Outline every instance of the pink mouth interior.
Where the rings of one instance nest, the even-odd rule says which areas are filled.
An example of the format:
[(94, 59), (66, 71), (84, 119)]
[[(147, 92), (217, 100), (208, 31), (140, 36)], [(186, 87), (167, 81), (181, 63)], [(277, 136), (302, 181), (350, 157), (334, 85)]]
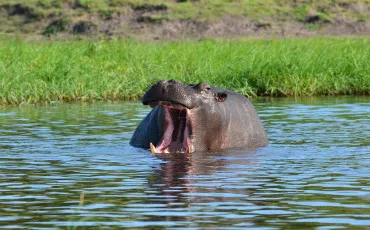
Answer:
[(163, 133), (161, 140), (157, 146), (155, 146), (155, 153), (169, 153), (188, 152), (192, 152), (192, 148), (190, 138), (191, 129), (190, 122), (189, 109), (181, 105), (167, 102), (162, 102), (162, 101), (157, 104), (157, 106), (163, 106), (164, 110)]

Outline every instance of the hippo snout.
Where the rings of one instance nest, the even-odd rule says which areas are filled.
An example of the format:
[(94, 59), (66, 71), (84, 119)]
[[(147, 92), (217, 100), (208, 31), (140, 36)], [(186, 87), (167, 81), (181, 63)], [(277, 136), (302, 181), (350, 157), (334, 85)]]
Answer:
[(184, 106), (188, 108), (194, 108), (193, 102), (194, 92), (186, 85), (184, 85), (180, 82), (176, 80), (161, 80), (153, 85), (145, 94), (142, 99), (142, 103), (145, 105), (148, 105), (153, 102), (164, 101), (179, 104)]

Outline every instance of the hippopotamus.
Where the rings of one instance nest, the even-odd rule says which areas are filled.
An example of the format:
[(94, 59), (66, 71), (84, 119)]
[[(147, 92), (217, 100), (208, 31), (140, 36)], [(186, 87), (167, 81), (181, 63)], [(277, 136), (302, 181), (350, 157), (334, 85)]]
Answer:
[(136, 129), (131, 139), (130, 144), (135, 147), (150, 149), (152, 153), (190, 153), (196, 151), (208, 152), (213, 151), (217, 151), (230, 148), (255, 148), (268, 145), (268, 139), (264, 128), (250, 100), (245, 96), (230, 90), (213, 87), (204, 82), (197, 84), (183, 84), (179, 81), (175, 80), (163, 80), (154, 84), (144, 95), (142, 99), (142, 103), (153, 108), (149, 114), (144, 118)]

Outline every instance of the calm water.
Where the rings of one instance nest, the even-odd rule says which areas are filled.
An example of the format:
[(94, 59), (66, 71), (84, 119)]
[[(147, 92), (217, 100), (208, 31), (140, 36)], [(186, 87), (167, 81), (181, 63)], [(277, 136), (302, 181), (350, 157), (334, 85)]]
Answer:
[(62, 229), (79, 227), (124, 228), (150, 227), (155, 228), (226, 228), (300, 229), (370, 228), (370, 97), (336, 97), (332, 98), (284, 99), (254, 103), (268, 131), (270, 142), (268, 147), (255, 150), (239, 150), (210, 153), (194, 153), (189, 157), (182, 154), (168, 154), (152, 156), (150, 152), (130, 147), (128, 143), (134, 128), (150, 109), (134, 103), (110, 104), (60, 104), (45, 106), (0, 107), (0, 228)]

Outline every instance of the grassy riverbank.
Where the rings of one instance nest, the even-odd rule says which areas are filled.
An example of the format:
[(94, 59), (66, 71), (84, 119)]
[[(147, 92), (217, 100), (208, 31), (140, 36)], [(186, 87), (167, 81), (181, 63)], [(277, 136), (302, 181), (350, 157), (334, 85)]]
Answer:
[(27, 42), (18, 39), (0, 38), (0, 104), (38, 103), (42, 102), (138, 99), (152, 83), (160, 79), (175, 79), (190, 83), (205, 81), (219, 87), (229, 88), (249, 96), (264, 95), (274, 96), (370, 94), (370, 39), (331, 39), (327, 38), (271, 40), (216, 41), (210, 40), (157, 43), (151, 42), (138, 42), (130, 40), (100, 41), (49, 41)]
[(226, 1), (218, 0), (91, 0), (2, 0), (0, 4), (0, 34), (21, 34), (25, 36), (43, 35), (50, 36), (86, 35), (90, 37), (98, 37), (102, 35), (126, 37), (147, 40), (157, 39), (166, 40), (200, 37), (230, 37), (251, 35), (260, 37), (271, 36), (311, 36), (319, 34), (323, 35), (368, 35), (368, 28), (370, 28), (370, 0), (302, 0), (298, 1), (284, 0), (267, 0), (263, 1), (253, 0), (232, 0)]

